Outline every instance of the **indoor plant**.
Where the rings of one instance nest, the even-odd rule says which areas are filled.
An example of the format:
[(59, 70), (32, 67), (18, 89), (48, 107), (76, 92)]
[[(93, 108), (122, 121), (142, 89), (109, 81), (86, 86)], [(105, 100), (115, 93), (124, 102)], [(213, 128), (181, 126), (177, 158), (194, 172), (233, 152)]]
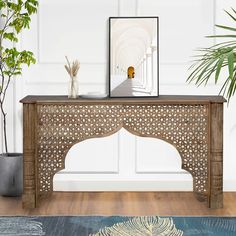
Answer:
[[(226, 68), (227, 74), (225, 78), (222, 86), (220, 92), (227, 97), (229, 103), (230, 98), (235, 94), (236, 88), (236, 26), (233, 27), (221, 25), (216, 25), (216, 27), (223, 29), (231, 33), (228, 34), (218, 35), (209, 36), (207, 37), (214, 38), (221, 38), (225, 40), (225, 41), (208, 48), (204, 48), (197, 50), (201, 53), (195, 57), (197, 57), (193, 64), (190, 68), (192, 70), (187, 80), (188, 81), (194, 81), (198, 85), (204, 84), (206, 85), (212, 76), (216, 84), (219, 80), (219, 76), (223, 68)], [(228, 16), (232, 19), (235, 26), (236, 22), (236, 12), (232, 7), (232, 12), (225, 11)]]
[(38, 0), (19, 0), (15, 1), (5, 0), (0, 0), (0, 66), (0, 104), (1, 116), (3, 123), (2, 127), (4, 147), (3, 153), (0, 156), (0, 194), (3, 195), (13, 196), (20, 195), (22, 191), (22, 154), (9, 152), (8, 148), (7, 131), (7, 117), (5, 100), (9, 89), (9, 85), (13, 78), (21, 75), (22, 67), (25, 64), (29, 65), (36, 62), (32, 52), (24, 50), (22, 51), (18, 51), (15, 44), (17, 43), (19, 34), (24, 28), (28, 28), (31, 20), (30, 18), (32, 14), (36, 13), (38, 4)]

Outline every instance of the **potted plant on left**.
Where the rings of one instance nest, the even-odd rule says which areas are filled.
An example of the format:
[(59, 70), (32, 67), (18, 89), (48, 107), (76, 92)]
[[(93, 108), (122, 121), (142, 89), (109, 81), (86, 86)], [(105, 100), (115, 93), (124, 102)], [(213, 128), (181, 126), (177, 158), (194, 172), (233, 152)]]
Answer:
[(0, 110), (2, 126), (1, 133), (3, 138), (4, 148), (3, 153), (0, 154), (0, 195), (11, 196), (17, 196), (21, 195), (23, 187), (23, 166), (22, 168), (23, 156), (21, 153), (13, 153), (8, 150), (7, 127), (6, 99), (9, 89), (9, 85), (13, 79), (21, 75), (23, 64), (30, 66), (31, 63), (36, 63), (32, 52), (24, 50), (22, 51), (18, 51), (15, 44), (17, 43), (19, 34), (23, 29), (28, 28), (31, 20), (31, 15), (37, 12), (38, 0), (19, 0), (15, 1), (11, 0), (0, 0)]

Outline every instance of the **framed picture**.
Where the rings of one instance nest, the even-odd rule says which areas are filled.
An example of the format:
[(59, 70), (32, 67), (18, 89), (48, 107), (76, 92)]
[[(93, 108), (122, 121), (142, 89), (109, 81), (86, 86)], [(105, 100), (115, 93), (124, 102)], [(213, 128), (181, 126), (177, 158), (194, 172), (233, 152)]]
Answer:
[(109, 96), (113, 98), (118, 97), (155, 97), (159, 95), (159, 48), (158, 44), (159, 32), (159, 24), (158, 17), (110, 17), (109, 20)]

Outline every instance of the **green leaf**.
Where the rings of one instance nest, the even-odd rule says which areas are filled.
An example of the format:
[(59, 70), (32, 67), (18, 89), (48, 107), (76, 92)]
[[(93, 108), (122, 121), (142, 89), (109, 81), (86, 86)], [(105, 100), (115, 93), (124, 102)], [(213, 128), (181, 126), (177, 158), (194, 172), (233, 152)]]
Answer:
[(224, 62), (225, 58), (223, 55), (222, 57), (220, 57), (219, 61), (218, 61), (215, 75), (215, 83), (217, 83), (219, 76), (222, 66), (223, 62)]
[(19, 71), (15, 72), (12, 74), (16, 76), (18, 75), (20, 75), (23, 74)]
[(4, 33), (3, 36), (4, 39), (7, 39), (13, 42), (18, 42), (18, 40), (15, 36), (14, 32), (9, 32), (11, 33)]
[(236, 28), (225, 26), (216, 24), (215, 26), (219, 28), (221, 28), (232, 31), (236, 31)]
[(230, 80), (229, 81), (229, 77), (228, 76), (221, 88), (219, 94), (223, 93), (223, 97), (224, 96), (227, 89), (228, 84)]
[(198, 76), (198, 74), (205, 66), (208, 62), (210, 60), (204, 60), (201, 62), (199, 61), (195, 64), (191, 66), (196, 68), (192, 71), (192, 72), (187, 79), (187, 81), (191, 82), (191, 81), (195, 80)]
[(3, 74), (9, 76), (11, 75), (11, 72), (7, 70), (8, 71), (3, 71)]
[(24, 6), (28, 13), (30, 15), (37, 12), (37, 10), (38, 2), (35, 0), (27, 0), (24, 5)]
[(213, 35), (209, 36), (205, 36), (208, 38), (219, 38), (223, 37), (228, 38), (236, 38), (236, 35)]
[(216, 44), (210, 47), (211, 48), (219, 48), (224, 47), (222, 48), (227, 47), (234, 45), (236, 45), (236, 40), (230, 40), (232, 41), (223, 42)]
[(19, 12), (19, 8), (17, 3), (16, 5), (16, 3), (7, 1), (7, 4), (8, 8), (13, 10), (14, 11)]
[[(228, 12), (229, 11), (224, 10), (235, 22), (236, 20), (236, 19), (233, 15)], [(232, 9), (234, 12), (236, 11), (232, 8)]]
[(6, 2), (1, 0), (0, 1), (0, 10), (6, 7)]
[(215, 62), (215, 59), (211, 59), (213, 60), (209, 60), (211, 61), (205, 65), (205, 66), (197, 77), (196, 84), (201, 81), (201, 79), (205, 73), (206, 73), (208, 68)]
[(236, 10), (235, 9), (231, 7), (231, 9), (235, 14), (236, 16)]
[(227, 96), (229, 99), (234, 95), (235, 92), (236, 80), (236, 75), (234, 74), (233, 78), (229, 80), (230, 82), (229, 87), (228, 85)]
[(234, 63), (234, 52), (232, 51), (230, 52), (229, 53), (227, 58), (228, 60), (228, 65), (229, 75), (230, 79), (233, 79)]

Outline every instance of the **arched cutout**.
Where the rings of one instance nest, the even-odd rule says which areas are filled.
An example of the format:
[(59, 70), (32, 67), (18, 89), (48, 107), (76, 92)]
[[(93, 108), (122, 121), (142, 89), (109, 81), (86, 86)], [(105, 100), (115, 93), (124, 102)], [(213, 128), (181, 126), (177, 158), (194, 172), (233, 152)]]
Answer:
[(118, 173), (119, 144), (118, 145), (119, 137), (119, 133), (117, 132), (105, 137), (88, 139), (81, 142), (75, 144), (71, 147), (67, 153), (65, 160), (65, 169), (61, 170), (64, 171), (76, 173)]
[[(127, 180), (132, 179), (138, 181), (140, 173), (152, 175), (159, 174), (181, 174), (185, 172), (181, 170), (181, 158), (176, 148), (167, 142), (156, 138), (142, 137), (136, 136), (137, 142), (142, 141), (140, 148), (134, 141), (134, 135), (123, 127), (115, 133), (106, 137), (85, 140), (72, 146), (68, 152), (65, 161), (65, 168), (61, 173), (73, 174), (92, 174), (100, 178), (101, 174), (111, 173), (116, 174), (113, 178), (114, 182), (126, 178)], [(154, 146), (158, 145), (159, 150), (163, 151), (161, 156), (159, 151), (159, 153), (154, 154), (153, 160), (157, 160), (152, 165), (156, 165), (157, 169), (140, 169), (139, 166), (145, 164), (147, 160), (147, 157), (144, 152), (140, 153), (141, 148), (145, 151), (145, 144), (151, 144)], [(118, 150), (119, 134), (121, 139), (129, 140), (126, 146), (124, 146), (122, 151), (122, 146)], [(165, 167), (164, 171), (160, 169), (161, 161), (163, 158), (167, 160), (162, 167)], [(134, 156), (130, 156), (130, 153), (126, 155), (127, 151), (123, 149), (134, 149), (132, 152)], [(74, 184), (70, 184), (70, 191), (76, 191), (77, 187), (73, 188)], [(71, 176), (71, 178), (76, 181), (80, 180), (81, 175), (79, 177)], [(102, 167), (99, 162), (107, 163), (107, 167)], [(55, 180), (60, 180), (59, 176), (55, 175)], [(59, 191), (63, 191), (63, 187), (59, 187)], [(120, 151), (124, 155), (117, 155)], [(135, 167), (136, 173), (132, 172)], [(146, 180), (148, 180), (147, 175), (145, 176)], [(125, 144), (124, 142), (119, 144), (121, 145)], [(125, 176), (124, 173), (124, 169), (126, 169)], [(118, 172), (120, 167), (121, 173)], [(133, 146), (129, 146), (131, 142)], [(147, 161), (151, 161), (150, 157)], [(123, 161), (127, 159), (127, 163)], [(120, 160), (122, 164), (118, 164)], [(91, 167), (91, 163), (93, 163), (93, 167)], [(170, 164), (173, 168), (169, 168)], [(189, 181), (192, 177), (188, 177)], [(163, 153), (164, 149), (167, 152)], [(111, 150), (115, 148), (117, 150)], [(106, 176), (104, 180), (106, 182)]]
[(143, 137), (136, 136), (136, 172), (139, 173), (188, 173), (181, 169), (182, 164), (182, 160), (180, 155), (177, 149), (172, 145), (167, 142), (160, 139), (151, 137), (147, 137), (143, 138)]
[(97, 135), (92, 135), (86, 138), (82, 139), (78, 141), (79, 140), (76, 140), (72, 143), (70, 144), (69, 148), (66, 149), (63, 154), (63, 158), (61, 167), (58, 167), (56, 172), (52, 175), (52, 177), (58, 172), (65, 169), (65, 160), (68, 153), (73, 146), (85, 141), (86, 140), (92, 139), (95, 138), (102, 138), (110, 136), (116, 133), (122, 128), (122, 124), (115, 126), (110, 132), (108, 132), (103, 134)]
[[(141, 137), (146, 137), (158, 139), (166, 142), (173, 146), (178, 153), (182, 161), (182, 157), (181, 154), (177, 148), (174, 143), (173, 143), (169, 140), (166, 139), (162, 137), (153, 136), (151, 135), (147, 136), (139, 133), (139, 132), (131, 130), (127, 127), (123, 126), (123, 124), (120, 125), (115, 128), (115, 129), (110, 132), (107, 133), (100, 136), (96, 135), (97, 136), (91, 136), (85, 139), (79, 141), (75, 141), (74, 143), (69, 146), (71, 147), (67, 149), (64, 153), (63, 163), (62, 167), (57, 169), (57, 172), (54, 173), (54, 174), (58, 172), (65, 169), (65, 161), (66, 157), (68, 154), (71, 148), (76, 145), (86, 140), (92, 139), (95, 138), (101, 138), (108, 137), (116, 133), (121, 129), (123, 128), (124, 129), (131, 134)], [(192, 176), (192, 173), (187, 169), (182, 166), (184, 165), (181, 165), (182, 169), (188, 171)]]

